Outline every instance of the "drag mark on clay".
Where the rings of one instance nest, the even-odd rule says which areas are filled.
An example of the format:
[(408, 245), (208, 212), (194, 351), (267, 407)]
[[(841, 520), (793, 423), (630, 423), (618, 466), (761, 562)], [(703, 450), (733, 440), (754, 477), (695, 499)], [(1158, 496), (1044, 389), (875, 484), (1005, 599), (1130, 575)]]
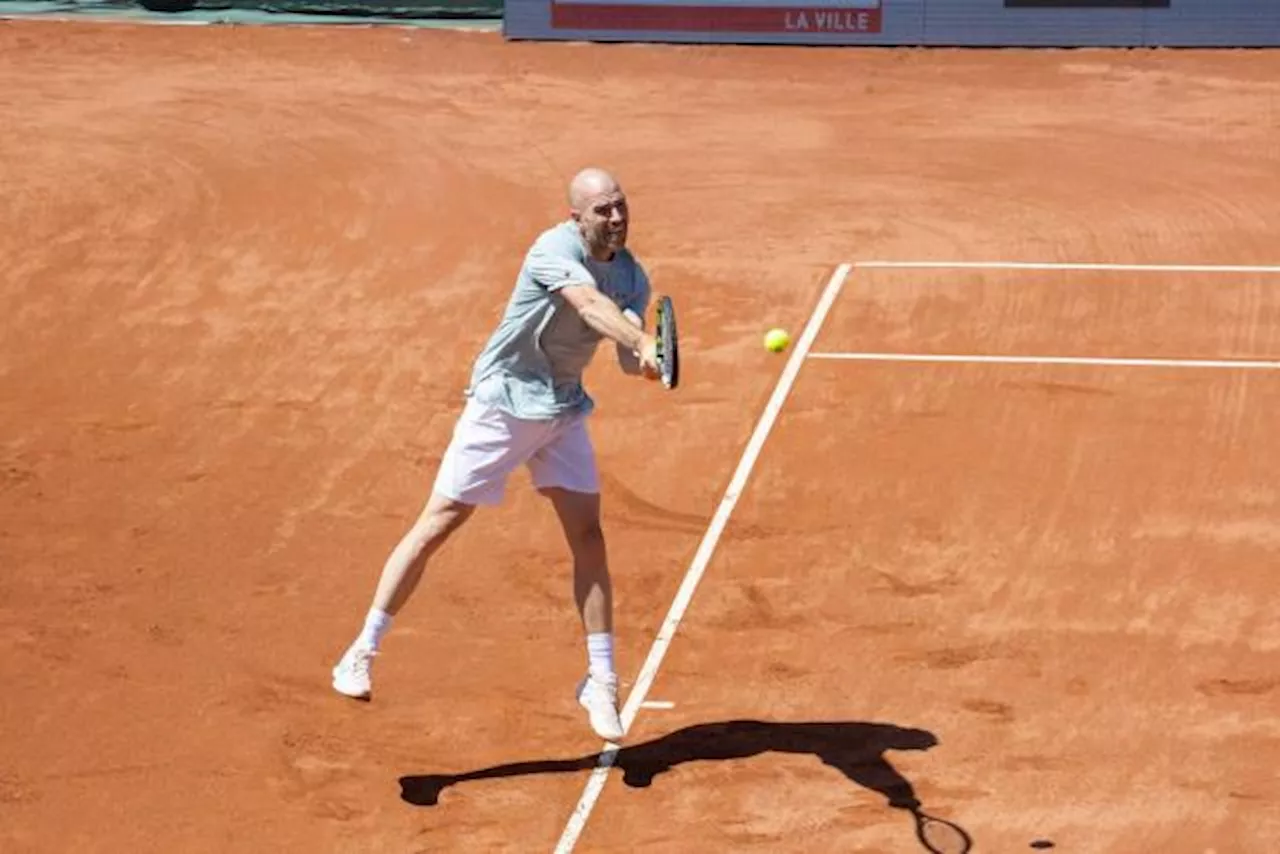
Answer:
[(1014, 718), (1012, 707), (1005, 703), (988, 700), (974, 700), (962, 702), (962, 707), (969, 711), (994, 718), (1002, 722), (1010, 722)]
[(1252, 696), (1266, 694), (1280, 687), (1280, 679), (1230, 679), (1220, 678), (1201, 682), (1196, 686), (1197, 690), (1204, 694), (1211, 696), (1231, 695), (1238, 696)]
[(985, 648), (976, 647), (972, 648), (946, 648), (921, 652), (912, 652), (900, 654), (897, 658), (902, 661), (910, 663), (920, 663), (932, 669), (949, 670), (962, 668), (971, 664), (991, 658), (991, 651)]
[(956, 587), (959, 580), (953, 575), (948, 575), (942, 578), (913, 583), (885, 571), (877, 571), (892, 595), (907, 598), (942, 594), (947, 588)]

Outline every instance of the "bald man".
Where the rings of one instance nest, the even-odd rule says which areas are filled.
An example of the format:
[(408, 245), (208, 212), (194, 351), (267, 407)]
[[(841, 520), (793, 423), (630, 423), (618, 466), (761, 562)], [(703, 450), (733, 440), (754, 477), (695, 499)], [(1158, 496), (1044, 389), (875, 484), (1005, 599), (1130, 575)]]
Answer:
[(629, 219), (626, 194), (611, 175), (594, 167), (576, 174), (568, 186), (569, 217), (540, 234), (527, 252), (502, 318), (474, 363), (462, 410), (423, 511), (386, 560), (362, 629), (332, 671), (332, 685), (341, 695), (371, 700), (371, 666), (382, 639), (419, 582), (428, 560), (478, 507), (501, 502), (510, 473), (522, 465), (529, 469), (535, 488), (550, 501), (561, 524), (573, 562), (574, 595), (587, 646), (587, 671), (575, 691), (597, 736), (615, 742), (624, 735), (619, 715), (613, 649), (612, 590), (601, 523), (597, 465), (586, 422), (595, 405), (583, 386), (583, 374), (602, 340), (612, 340), (623, 372), (651, 380), (659, 377), (655, 337), (643, 328), (651, 289), (645, 272), (626, 247)]

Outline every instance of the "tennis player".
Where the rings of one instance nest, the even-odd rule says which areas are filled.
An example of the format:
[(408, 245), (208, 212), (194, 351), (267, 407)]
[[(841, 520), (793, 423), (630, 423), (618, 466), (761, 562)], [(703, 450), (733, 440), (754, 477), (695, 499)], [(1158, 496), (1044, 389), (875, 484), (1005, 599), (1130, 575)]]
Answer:
[(624, 735), (619, 715), (613, 649), (612, 589), (601, 522), (598, 471), (586, 421), (595, 404), (583, 385), (583, 374), (603, 339), (614, 341), (622, 371), (651, 380), (660, 377), (655, 337), (643, 328), (651, 290), (646, 274), (626, 246), (630, 218), (626, 195), (611, 174), (591, 167), (574, 176), (569, 187), (569, 217), (540, 234), (527, 253), (500, 322), (475, 361), (462, 410), (424, 509), (385, 562), (362, 629), (331, 672), (334, 689), (352, 698), (372, 699), (371, 666), (384, 636), (416, 587), (430, 558), (479, 506), (500, 503), (509, 475), (522, 464), (528, 466), (535, 488), (552, 502), (572, 555), (575, 598), (585, 635), (589, 666), (575, 693), (597, 735), (612, 742)]

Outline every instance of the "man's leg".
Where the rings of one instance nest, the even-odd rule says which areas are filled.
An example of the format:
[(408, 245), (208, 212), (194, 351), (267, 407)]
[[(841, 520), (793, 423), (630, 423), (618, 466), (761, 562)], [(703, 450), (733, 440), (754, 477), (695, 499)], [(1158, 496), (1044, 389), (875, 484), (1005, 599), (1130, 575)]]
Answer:
[(384, 565), (363, 628), (333, 671), (333, 687), (339, 692), (358, 699), (368, 699), (371, 695), (371, 666), (373, 657), (377, 655), (382, 638), (390, 628), (392, 620), (408, 600), (418, 585), (428, 560), (473, 513), (476, 506), (460, 502), (433, 491), (417, 520), (389, 555)]
[(613, 657), (612, 590), (604, 535), (601, 527), (599, 481), (594, 452), (586, 427), (585, 417), (570, 417), (558, 425), (552, 438), (531, 457), (529, 464), (535, 486), (552, 501), (573, 558), (574, 594), (585, 635), (588, 654), (588, 674), (578, 686), (577, 699), (588, 710), (592, 726), (598, 735), (610, 741), (621, 740), (623, 733), (617, 707), (617, 680)]
[(618, 708), (618, 685), (613, 656), (612, 591), (604, 536), (600, 522), (600, 499), (598, 493), (578, 492), (559, 487), (545, 487), (541, 491), (551, 500), (561, 524), (573, 558), (573, 582), (575, 599), (586, 637), (588, 654), (588, 673), (577, 687), (577, 698), (588, 713), (591, 726), (598, 736), (610, 742), (620, 741), (624, 735)]
[(428, 560), (473, 513), (477, 505), (500, 504), (509, 472), (528, 458), (540, 436), (540, 427), (519, 422), (494, 409), (469, 401), (457, 424), (438, 471), (431, 496), (413, 526), (406, 533), (385, 561), (363, 628), (333, 671), (333, 687), (340, 693), (363, 700), (371, 697), (371, 664), (384, 634), (418, 585)]
[(419, 518), (394, 549), (385, 564), (374, 595), (372, 608), (393, 617), (398, 613), (416, 589), (428, 560), (446, 541), (474, 513), (475, 505), (461, 502), (433, 492)]
[(562, 527), (573, 558), (573, 581), (575, 602), (588, 640), (590, 673), (603, 679), (614, 673), (612, 650), (612, 591), (605, 540), (600, 521), (600, 496), (595, 493), (574, 492), (563, 488), (553, 487), (541, 490), (552, 502)]

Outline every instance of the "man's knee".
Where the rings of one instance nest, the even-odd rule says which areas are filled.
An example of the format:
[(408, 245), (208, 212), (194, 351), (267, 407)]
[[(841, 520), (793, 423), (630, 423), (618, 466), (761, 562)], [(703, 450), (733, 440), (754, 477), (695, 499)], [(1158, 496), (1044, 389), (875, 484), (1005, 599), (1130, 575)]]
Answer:
[(598, 517), (590, 520), (584, 520), (571, 529), (567, 529), (568, 536), (575, 549), (584, 551), (603, 550), (605, 538), (602, 526)]
[(556, 487), (542, 490), (543, 494), (550, 498), (555, 507), (566, 537), (576, 554), (603, 550), (605, 538), (601, 521), (599, 495), (595, 493), (576, 492)]
[(475, 506), (450, 498), (434, 491), (415, 524), (416, 533), (424, 539), (448, 535), (462, 525), (474, 512)]

